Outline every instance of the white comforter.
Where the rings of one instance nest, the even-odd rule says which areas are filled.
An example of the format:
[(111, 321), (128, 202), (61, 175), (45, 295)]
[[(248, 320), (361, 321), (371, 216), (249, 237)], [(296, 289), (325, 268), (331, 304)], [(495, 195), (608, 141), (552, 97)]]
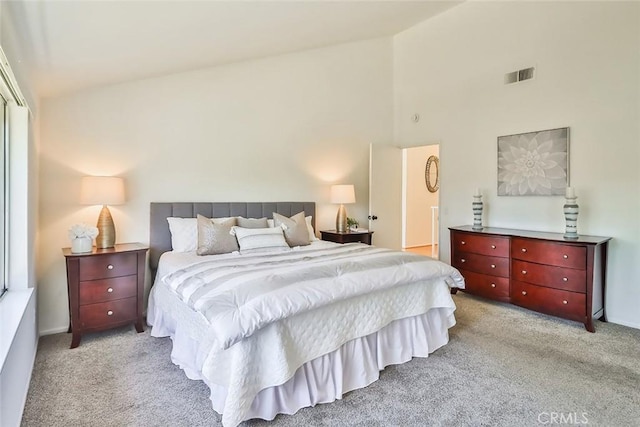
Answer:
[[(218, 385), (228, 390), (224, 406), (214, 406), (215, 410), (223, 415), (223, 426), (234, 426), (243, 421), (255, 397), (260, 390), (285, 383), (305, 363), (337, 349), (350, 340), (376, 332), (394, 320), (419, 315), (434, 309), (440, 310), (453, 321), (454, 304), (449, 294), (449, 286), (464, 287), (462, 276), (454, 268), (430, 258), (361, 245), (338, 245), (327, 242), (315, 242), (311, 246), (281, 254), (242, 255), (236, 254), (201, 257), (191, 254), (165, 253), (161, 260), (155, 285), (150, 296), (148, 319), (154, 336), (166, 336), (168, 331), (155, 327), (166, 322), (175, 324), (196, 342), (198, 366), (188, 367), (175, 357), (177, 344), (174, 340), (173, 361), (183, 367), (190, 378), (204, 380), (209, 386)], [(223, 276), (230, 280), (218, 280)]]
[[(191, 265), (167, 275), (163, 279), (179, 296), (188, 305), (207, 319), (216, 338), (216, 343), (220, 349), (226, 349), (260, 329), (276, 321), (354, 297), (403, 285), (420, 282), (426, 283), (437, 278), (444, 278), (450, 286), (463, 286), (464, 280), (455, 268), (427, 257), (355, 243), (311, 249), (213, 259)], [(401, 312), (398, 318), (406, 317)]]

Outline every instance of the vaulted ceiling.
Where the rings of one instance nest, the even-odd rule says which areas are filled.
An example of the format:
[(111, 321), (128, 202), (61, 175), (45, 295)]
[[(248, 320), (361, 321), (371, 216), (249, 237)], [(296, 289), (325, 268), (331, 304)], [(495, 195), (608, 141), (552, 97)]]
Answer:
[(54, 96), (90, 87), (155, 76), (354, 41), (393, 35), (460, 3), (456, 1), (268, 1), (183, 1), (97, 1), (85, 0), (63, 1), (46, 1), (20, 0), (2, 4), (2, 33), (10, 32), (20, 46), (17, 60), (29, 73), (38, 97)]

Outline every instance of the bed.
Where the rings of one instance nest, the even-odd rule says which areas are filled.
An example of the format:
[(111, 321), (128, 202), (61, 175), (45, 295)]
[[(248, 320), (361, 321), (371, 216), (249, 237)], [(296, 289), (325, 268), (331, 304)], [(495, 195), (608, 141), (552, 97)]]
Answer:
[(262, 218), (306, 216), (310, 233), (315, 224), (315, 202), (238, 203), (151, 203), (150, 268), (155, 279), (150, 293), (147, 319), (153, 337), (171, 337), (173, 344), (171, 359), (191, 379), (204, 381), (210, 389), (213, 409), (220, 413), (224, 427), (232, 427), (252, 418), (272, 419), (279, 414), (293, 414), (301, 408), (334, 401), (349, 391), (365, 387), (378, 379), (380, 371), (389, 365), (404, 363), (415, 357), (425, 357), (448, 342), (448, 329), (455, 324), (454, 305), (449, 289), (465, 287), (463, 278), (453, 267), (428, 257), (355, 243), (343, 245), (317, 240), (310, 234), (310, 244), (277, 250), (242, 250), (222, 254), (199, 256), (195, 252), (172, 250), (172, 238), (167, 218), (194, 218), (199, 215), (208, 218)]

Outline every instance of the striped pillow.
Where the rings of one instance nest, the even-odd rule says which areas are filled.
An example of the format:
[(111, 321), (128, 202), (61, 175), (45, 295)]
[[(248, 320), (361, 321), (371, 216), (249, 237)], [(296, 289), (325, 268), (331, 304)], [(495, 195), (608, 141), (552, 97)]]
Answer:
[(232, 228), (236, 236), (240, 249), (241, 253), (275, 250), (290, 249), (285, 239), (282, 227), (267, 228), (245, 228), (236, 226)]

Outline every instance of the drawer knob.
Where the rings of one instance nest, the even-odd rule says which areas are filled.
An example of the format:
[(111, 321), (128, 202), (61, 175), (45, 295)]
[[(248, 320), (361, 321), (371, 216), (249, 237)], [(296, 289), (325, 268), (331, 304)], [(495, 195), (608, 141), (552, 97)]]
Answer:
[(465, 241), (461, 241), (461, 245), (465, 245), (467, 243)]
[(521, 271), (523, 275), (526, 275), (527, 273), (527, 271), (525, 270), (523, 270)]
[(496, 245), (491, 245), (492, 250), (493, 249), (496, 249)]
[(108, 293), (112, 293), (113, 292), (113, 288), (109, 287), (107, 290)]
[(110, 270), (111, 270), (115, 267), (113, 265), (109, 264), (108, 266), (107, 264), (107, 269)]
[(496, 287), (496, 284), (495, 283), (491, 283), (491, 287), (494, 288)]
[(526, 253), (527, 251), (527, 249), (526, 248), (522, 248), (521, 251), (521, 252)]
[(568, 301), (566, 300), (564, 300), (562, 301), (564, 305), (568, 304)]
[(568, 259), (568, 255), (564, 254), (563, 257), (564, 259)]
[(464, 263), (466, 262), (466, 259), (462, 258), (464, 259), (461, 259), (461, 262)]
[(495, 264), (491, 264), (491, 268), (495, 269), (496, 267), (496, 265)]
[(107, 313), (108, 316), (112, 316), (113, 315), (113, 311), (109, 310)]
[(526, 291), (522, 291), (522, 295), (525, 296), (527, 295), (527, 292)]
[(562, 279), (565, 283), (566, 281), (567, 283), (568, 279), (567, 277), (563, 277)]

